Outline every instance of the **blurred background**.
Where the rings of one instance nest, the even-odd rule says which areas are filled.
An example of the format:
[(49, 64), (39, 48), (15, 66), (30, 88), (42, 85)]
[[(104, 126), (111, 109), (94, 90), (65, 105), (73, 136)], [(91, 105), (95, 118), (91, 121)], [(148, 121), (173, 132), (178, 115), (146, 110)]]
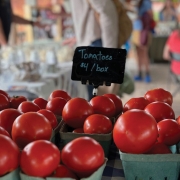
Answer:
[[(0, 48), (0, 88), (9, 91), (15, 91), (27, 90), (45, 98), (47, 98), (52, 90), (59, 88), (66, 90), (72, 97), (79, 96), (87, 98), (87, 91), (85, 87), (79, 83), (72, 82), (70, 78), (72, 65), (72, 60), (75, 46), (68, 46), (63, 44), (63, 41), (67, 39), (75, 36), (73, 21), (71, 14), (71, 6), (69, 0), (11, 0), (12, 9), (15, 14), (32, 21), (39, 21), (46, 26), (42, 27), (12, 23), (8, 45)], [(156, 23), (152, 37), (152, 42), (149, 48), (148, 53), (150, 60), (151, 75), (152, 81), (148, 83), (141, 81), (133, 81), (135, 89), (129, 93), (124, 92), (121, 96), (124, 103), (130, 98), (133, 97), (143, 96), (147, 90), (159, 87), (161, 87), (173, 93), (180, 84), (172, 80), (170, 73), (170, 63), (163, 59), (163, 50), (168, 37), (175, 28), (180, 20), (180, 4), (179, 0), (171, 0), (175, 9), (177, 17), (176, 21), (171, 20), (161, 20), (161, 12), (165, 5), (165, 0), (152, 0), (152, 5), (153, 17)], [(133, 78), (137, 71), (137, 55), (134, 47), (130, 40), (130, 44), (128, 47), (124, 45), (122, 48), (128, 48), (128, 54), (126, 64), (126, 68), (130, 76)], [(174, 101), (173, 106), (177, 116), (180, 115), (179, 102), (180, 104), (180, 93), (176, 93), (174, 96)], [(129, 17), (133, 20), (133, 14), (129, 12)], [(132, 5), (138, 1), (131, 1)]]

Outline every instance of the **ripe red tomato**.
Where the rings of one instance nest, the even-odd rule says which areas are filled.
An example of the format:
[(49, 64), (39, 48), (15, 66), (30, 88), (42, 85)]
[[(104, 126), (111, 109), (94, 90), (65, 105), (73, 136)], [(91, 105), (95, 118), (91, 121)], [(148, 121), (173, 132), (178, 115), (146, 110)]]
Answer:
[(164, 119), (175, 119), (175, 114), (172, 108), (169, 104), (162, 102), (153, 102), (149, 104), (148, 104), (145, 108), (144, 110), (148, 113), (152, 115), (156, 120), (158, 122)]
[(84, 132), (83, 128), (77, 128), (72, 131), (74, 133), (84, 133)]
[(21, 153), (20, 162), (20, 166), (23, 172), (28, 175), (30, 176), (41, 177), (46, 177), (52, 174), (53, 172), (57, 167), (60, 162), (60, 152), (58, 148), (52, 143), (50, 141), (42, 140), (39, 140), (32, 142), (25, 146)]
[(94, 113), (93, 108), (88, 101), (82, 98), (73, 98), (67, 102), (63, 109), (62, 113), (62, 117), (66, 124), (73, 128), (82, 128), (85, 120), (88, 116), (93, 114)]
[(3, 135), (10, 137), (10, 135), (4, 128), (0, 126), (0, 134)]
[(9, 99), (10, 98), (8, 93), (5, 91), (0, 89), (0, 94), (6, 95), (5, 96)]
[(162, 142), (167, 145), (170, 146), (177, 144), (180, 140), (180, 127), (177, 122), (178, 121), (176, 121), (172, 119), (165, 119), (157, 123), (157, 125), (159, 133), (158, 142)]
[(144, 96), (146, 100), (147, 99), (150, 103), (153, 102), (158, 101), (167, 103), (171, 106), (173, 102), (173, 98), (171, 93), (170, 92), (165, 90), (166, 89), (160, 88), (155, 88), (157, 89), (153, 89), (146, 92)]
[(64, 107), (67, 102), (65, 99), (58, 97), (54, 98), (51, 98), (53, 99), (49, 100), (46, 106), (46, 109), (52, 111), (55, 115), (62, 116), (62, 112)]
[(56, 97), (60, 97), (66, 100), (67, 101), (69, 101), (71, 98), (69, 94), (65, 91), (61, 90), (57, 89), (59, 90), (54, 90), (50, 95), (48, 99), (49, 100), (50, 100)]
[(52, 133), (52, 127), (50, 123), (45, 116), (41, 115), (40, 113), (34, 112), (28, 112), (21, 115), (17, 118), (15, 120), (12, 127), (12, 138), (16, 143), (20, 149), (22, 149), (29, 143), (36, 140), (50, 140)]
[(77, 176), (74, 174), (76, 173), (74, 173), (64, 165), (59, 164), (57, 168), (56, 167), (55, 172), (52, 176), (52, 177), (65, 178), (71, 178), (77, 180), (78, 180)]
[(124, 107), (123, 111), (126, 112), (128, 110), (133, 109), (137, 109), (144, 110), (145, 108), (149, 103), (150, 102), (143, 97), (135, 97), (137, 98), (132, 98), (127, 101), (124, 105)]
[(37, 112), (45, 116), (50, 122), (53, 129), (55, 129), (57, 127), (58, 123), (57, 119), (53, 112), (49, 111), (51, 110), (44, 109), (42, 109)]
[(22, 102), (27, 101), (27, 98), (23, 96), (14, 96), (10, 98), (10, 107), (15, 109), (19, 108), (18, 107)]
[(98, 114), (102, 114), (110, 118), (113, 117), (115, 117), (116, 110), (114, 102), (109, 98), (105, 96), (97, 96), (93, 97), (90, 101), (90, 105), (91, 104), (94, 110), (94, 113)]
[(176, 120), (179, 125), (180, 125), (180, 115)]
[(9, 109), (5, 109), (1, 111), (0, 112), (0, 126), (3, 127), (11, 136), (12, 127), (13, 123), (17, 117), (21, 115), (23, 113), (21, 113), (16, 109), (11, 108)]
[(112, 132), (113, 128), (112, 122), (111, 121), (107, 116), (100, 114), (94, 114), (89, 116), (88, 116), (85, 121), (84, 123), (83, 130), (84, 128), (84, 133), (93, 134), (107, 134)]
[(172, 154), (172, 153), (169, 147), (163, 143), (158, 143), (160, 142), (156, 143), (152, 146), (152, 148), (145, 154)]
[(4, 109), (6, 109), (10, 107), (10, 103), (9, 100), (5, 95), (1, 94), (0, 95), (0, 111)]
[(105, 96), (109, 98), (114, 102), (116, 110), (115, 115), (116, 116), (120, 115), (123, 111), (123, 104), (121, 99), (118, 95), (114, 94), (105, 94), (102, 96)]
[(0, 176), (2, 176), (14, 170), (19, 167), (19, 162), (20, 152), (17, 146), (14, 141), (10, 138), (4, 135), (1, 135), (0, 133), (0, 161)]
[(45, 109), (48, 102), (46, 99), (40, 97), (35, 99), (33, 101), (31, 101), (40, 107), (40, 109)]
[(80, 137), (70, 141), (67, 145), (66, 144), (62, 150), (61, 155), (62, 161), (64, 165), (65, 165), (79, 176), (80, 178), (89, 176), (94, 172), (101, 166), (103, 165), (104, 161), (104, 151), (101, 145), (95, 140), (89, 137)]
[(40, 110), (40, 107), (34, 103), (30, 101), (26, 101), (22, 102), (18, 107), (18, 110), (23, 113), (30, 112), (36, 112)]
[(158, 134), (157, 123), (153, 116), (152, 116), (144, 111), (144, 110), (133, 109), (127, 111), (118, 118), (115, 124), (113, 131), (113, 138), (116, 145), (120, 151), (127, 153), (139, 154), (147, 152), (157, 140)]

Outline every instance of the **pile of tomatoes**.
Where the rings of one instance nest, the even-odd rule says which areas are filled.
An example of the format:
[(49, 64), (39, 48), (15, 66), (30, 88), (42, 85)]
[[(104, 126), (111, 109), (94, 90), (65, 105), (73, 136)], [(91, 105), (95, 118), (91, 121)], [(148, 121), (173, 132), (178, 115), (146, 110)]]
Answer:
[(123, 114), (119, 116), (114, 127), (113, 132), (113, 138), (115, 143), (119, 150), (126, 153), (139, 154), (161, 154), (172, 153), (169, 147), (178, 144), (180, 141), (180, 117), (175, 118), (175, 114), (172, 107), (173, 99), (172, 94), (164, 89), (160, 88), (156, 88), (158, 89), (153, 89), (146, 92), (142, 97), (132, 98), (125, 103), (123, 109)]

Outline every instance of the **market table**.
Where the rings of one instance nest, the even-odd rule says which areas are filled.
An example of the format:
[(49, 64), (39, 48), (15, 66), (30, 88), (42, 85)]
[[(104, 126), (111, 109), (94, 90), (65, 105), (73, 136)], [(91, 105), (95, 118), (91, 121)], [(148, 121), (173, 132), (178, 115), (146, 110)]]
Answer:
[(110, 149), (109, 155), (108, 157), (108, 161), (104, 170), (103, 175), (101, 180), (125, 180), (124, 175), (124, 173), (121, 160), (120, 159), (119, 151), (118, 150), (114, 143), (112, 143)]

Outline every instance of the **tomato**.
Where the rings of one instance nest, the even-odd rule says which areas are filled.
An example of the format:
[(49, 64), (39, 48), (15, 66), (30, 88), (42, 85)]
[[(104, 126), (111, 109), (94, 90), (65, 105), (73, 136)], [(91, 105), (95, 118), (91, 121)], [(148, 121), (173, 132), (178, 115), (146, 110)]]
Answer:
[(46, 104), (46, 109), (52, 111), (55, 115), (62, 116), (62, 111), (64, 107), (67, 102), (65, 99), (59, 97), (55, 97), (57, 98), (54, 98), (48, 101), (47, 106)]
[(20, 152), (17, 146), (14, 141), (10, 138), (4, 135), (1, 135), (0, 133), (0, 176), (2, 176), (14, 170), (19, 167), (19, 162)]
[(148, 154), (172, 154), (172, 153), (169, 147), (163, 143), (155, 143), (152, 147), (147, 153)]
[(157, 123), (157, 125), (159, 133), (158, 142), (162, 142), (167, 145), (170, 146), (177, 144), (180, 140), (180, 127), (177, 122), (178, 121), (176, 121), (172, 119), (165, 119)]
[(66, 144), (62, 150), (61, 155), (62, 161), (64, 165), (65, 165), (79, 176), (80, 178), (89, 176), (94, 172), (101, 166), (103, 165), (104, 161), (104, 151), (101, 145), (95, 140), (89, 137), (80, 137), (71, 141), (67, 144)]
[(10, 98), (8, 93), (5, 91), (0, 89), (0, 94), (2, 94), (8, 98), (9, 99)]
[(12, 127), (13, 123), (17, 117), (21, 115), (22, 113), (20, 112), (16, 109), (11, 108), (9, 109), (5, 109), (1, 111), (0, 112), (0, 126), (3, 127), (11, 136)]
[(83, 128), (78, 128), (76, 129), (75, 129), (71, 132), (76, 133), (84, 133), (84, 132)]
[(25, 113), (16, 118), (13, 124), (12, 129), (12, 139), (15, 141), (19, 148), (21, 148), (21, 149), (29, 143), (36, 140), (50, 140), (52, 132), (52, 127), (50, 123), (45, 116), (41, 115), (40, 113), (34, 112), (29, 112)]
[(5, 95), (1, 94), (0, 95), (0, 111), (4, 109), (6, 109), (10, 107), (10, 103), (9, 100)]
[(65, 91), (61, 90), (57, 89), (59, 90), (54, 90), (50, 95), (48, 99), (49, 100), (50, 100), (56, 97), (60, 97), (66, 100), (67, 101), (69, 101), (71, 98), (69, 94)]
[(32, 142), (25, 146), (21, 153), (20, 162), (20, 166), (22, 171), (26, 174), (30, 176), (41, 177), (45, 177), (50, 176), (57, 167), (60, 162), (60, 152), (58, 148), (52, 143), (50, 141), (42, 140), (38, 140), (33, 142)]
[(66, 124), (73, 128), (82, 128), (85, 120), (88, 116), (93, 114), (94, 113), (93, 108), (88, 101), (82, 98), (73, 98), (67, 102), (63, 109), (62, 113), (62, 117)]
[(144, 111), (144, 110), (133, 109), (127, 111), (118, 118), (114, 126), (113, 132), (113, 136), (114, 142), (119, 150), (126, 153), (128, 153), (139, 154), (147, 152), (157, 140), (158, 134), (157, 123), (153, 116), (152, 116)]
[(3, 135), (10, 137), (10, 135), (4, 128), (0, 126), (0, 134)]
[(77, 176), (74, 174), (76, 173), (74, 173), (64, 165), (59, 164), (57, 168), (56, 167), (55, 172), (52, 176), (52, 177), (65, 178), (71, 178), (77, 180), (78, 180)]
[(10, 98), (10, 107), (15, 109), (19, 108), (18, 107), (22, 102), (27, 101), (27, 98), (23, 96), (14, 96)]
[(107, 134), (112, 132), (113, 128), (112, 122), (111, 121), (107, 116), (100, 114), (94, 114), (89, 116), (88, 116), (85, 121), (84, 123), (83, 130), (84, 128), (84, 133), (93, 134)]
[(178, 118), (176, 120), (179, 125), (180, 125), (180, 116), (178, 116)]
[(149, 103), (150, 102), (143, 97), (135, 97), (137, 98), (132, 98), (127, 101), (124, 105), (123, 112), (127, 112), (125, 111), (132, 109), (137, 109), (144, 110), (145, 108)]
[(43, 98), (39, 97), (39, 98), (34, 99), (32, 102), (39, 106), (41, 110), (42, 109), (46, 109), (46, 104), (47, 106), (48, 101)]
[(115, 94), (105, 94), (102, 96), (105, 96), (109, 98), (114, 102), (116, 110), (115, 115), (116, 116), (120, 115), (123, 111), (123, 106), (121, 98), (117, 95)]
[(146, 100), (147, 99), (150, 103), (153, 102), (158, 101), (167, 103), (168, 104), (171, 106), (173, 102), (173, 98), (171, 93), (170, 92), (165, 90), (166, 89), (160, 88), (155, 88), (157, 89), (153, 89), (146, 92), (144, 96)]
[(23, 102), (18, 106), (18, 110), (23, 113), (30, 112), (36, 112), (40, 110), (39, 106), (34, 103), (30, 101), (25, 101)]
[(105, 96), (97, 96), (93, 97), (90, 101), (90, 105), (91, 104), (94, 110), (94, 113), (98, 114), (102, 114), (110, 118), (115, 116), (116, 110), (114, 102), (109, 98)]
[(57, 127), (58, 123), (57, 119), (53, 112), (50, 111), (46, 109), (42, 109), (37, 112), (45, 116), (50, 122), (53, 129), (55, 129)]
[(162, 102), (153, 102), (149, 104), (148, 104), (145, 108), (144, 110), (148, 113), (152, 115), (156, 120), (158, 122), (164, 119), (175, 119), (175, 114), (172, 108), (169, 104)]

